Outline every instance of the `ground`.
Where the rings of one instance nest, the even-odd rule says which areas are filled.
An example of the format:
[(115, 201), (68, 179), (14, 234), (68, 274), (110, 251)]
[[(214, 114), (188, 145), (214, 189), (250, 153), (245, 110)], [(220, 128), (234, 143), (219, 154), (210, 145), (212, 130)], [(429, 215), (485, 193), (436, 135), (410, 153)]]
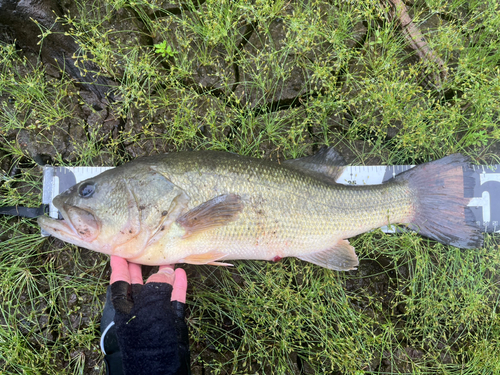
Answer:
[[(36, 22), (39, 43), (24, 43), (14, 26), (0, 27), (0, 157), (2, 206), (37, 206), (41, 203), (42, 165), (119, 165), (140, 156), (185, 150), (216, 149), (280, 161), (311, 154), (324, 145), (334, 146), (350, 164), (417, 164), (457, 152), (469, 155), (474, 164), (499, 164), (500, 52), (500, 19), (497, 1), (407, 1), (404, 13), (400, 1), (179, 1), (45, 2), (55, 7), (50, 23)], [(185, 266), (189, 280), (187, 321), (190, 332), (193, 374), (293, 374), (500, 373), (499, 267), (500, 259), (498, 237), (487, 235), (484, 249), (461, 250), (441, 245), (412, 233), (390, 235), (375, 231), (350, 240), (361, 259), (358, 270), (340, 274), (291, 258), (278, 262), (238, 261), (233, 268)], [(99, 321), (109, 275), (108, 257), (40, 236), (36, 220), (7, 216), (0, 219), (0, 305), (0, 372), (8, 374), (104, 374), (99, 347)], [(74, 41), (76, 49), (57, 64), (42, 50), (64, 44), (69, 52)], [(64, 67), (74, 64), (79, 74)]]

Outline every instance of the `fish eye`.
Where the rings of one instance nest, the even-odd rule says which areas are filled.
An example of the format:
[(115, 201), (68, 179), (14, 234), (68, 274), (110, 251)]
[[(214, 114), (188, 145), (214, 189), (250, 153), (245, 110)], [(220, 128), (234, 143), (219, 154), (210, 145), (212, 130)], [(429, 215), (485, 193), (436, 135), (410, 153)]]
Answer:
[(94, 194), (95, 190), (95, 185), (91, 180), (90, 182), (86, 182), (79, 186), (78, 193), (80, 197), (84, 198), (88, 198), (92, 196)]

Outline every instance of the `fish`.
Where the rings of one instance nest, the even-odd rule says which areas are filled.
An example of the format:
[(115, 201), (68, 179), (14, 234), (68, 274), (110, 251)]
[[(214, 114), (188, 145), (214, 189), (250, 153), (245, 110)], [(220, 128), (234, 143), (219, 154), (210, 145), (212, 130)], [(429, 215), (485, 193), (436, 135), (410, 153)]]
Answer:
[(471, 198), (464, 197), (464, 191), (473, 187), (473, 179), (464, 172), (470, 163), (468, 158), (460, 154), (453, 154), (438, 160), (419, 165), (379, 185), (346, 185), (335, 183), (345, 165), (341, 156), (332, 148), (324, 147), (316, 154), (279, 163), (221, 151), (185, 151), (139, 158), (76, 184), (52, 200), (64, 219), (53, 219), (45, 215), (38, 218), (39, 225), (52, 236), (87, 249), (124, 258), (131, 262), (146, 265), (157, 265), (183, 263), (229, 266), (228, 260), (276, 260), (287, 257), (294, 257), (332, 270), (345, 271), (356, 269), (359, 263), (354, 247), (349, 243), (349, 238), (389, 224), (404, 225), (424, 236), (445, 244), (463, 248), (480, 248), (484, 240), (467, 205)]

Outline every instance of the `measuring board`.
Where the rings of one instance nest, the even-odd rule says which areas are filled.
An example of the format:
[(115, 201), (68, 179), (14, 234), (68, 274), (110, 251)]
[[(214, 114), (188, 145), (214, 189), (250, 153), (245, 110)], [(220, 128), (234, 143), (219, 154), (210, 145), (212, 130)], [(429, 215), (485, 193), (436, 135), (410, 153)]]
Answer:
[[(466, 171), (475, 181), (474, 189), (469, 194), (471, 199), (469, 206), (475, 217), (477, 224), (483, 232), (494, 233), (500, 233), (500, 164), (491, 166), (473, 166)], [(52, 204), (53, 198), (80, 181), (93, 177), (113, 167), (59, 167), (45, 166), (43, 176), (43, 203), (49, 205), (49, 215), (53, 218), (57, 219), (59, 215), (58, 211)], [(369, 185), (380, 184), (413, 167), (412, 165), (401, 165), (397, 166), (347, 166), (336, 182), (348, 185)], [(386, 232), (394, 232), (392, 228), (385, 227), (381, 229)], [(42, 235), (47, 236), (46, 232), (42, 230)]]

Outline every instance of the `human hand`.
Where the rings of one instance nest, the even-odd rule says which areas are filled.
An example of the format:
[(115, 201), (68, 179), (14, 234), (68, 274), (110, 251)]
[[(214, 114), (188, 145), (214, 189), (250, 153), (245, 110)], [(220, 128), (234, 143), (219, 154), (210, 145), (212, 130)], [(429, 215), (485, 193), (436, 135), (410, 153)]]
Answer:
[(122, 356), (125, 373), (141, 375), (154, 373), (171, 374), (190, 374), (189, 344), (187, 327), (184, 320), (187, 283), (187, 279), (185, 271), (179, 268), (174, 271), (173, 266), (161, 266), (158, 272), (149, 277), (145, 285), (143, 283), (141, 265), (130, 263), (121, 257), (111, 256), (111, 301), (115, 310), (114, 323), (116, 327), (116, 335)]
[[(186, 299), (187, 281), (187, 277), (185, 271), (180, 268), (175, 269), (170, 265), (159, 266), (159, 271), (148, 278), (147, 283), (155, 282), (162, 283), (166, 283), (172, 285), (173, 289), (172, 291), (171, 300), (185, 303)], [(110, 262), (112, 270), (110, 281), (110, 285), (118, 281), (123, 281), (130, 285), (143, 285), (142, 270), (141, 265), (133, 263), (130, 263), (126, 260), (117, 256), (111, 256), (111, 260)]]

